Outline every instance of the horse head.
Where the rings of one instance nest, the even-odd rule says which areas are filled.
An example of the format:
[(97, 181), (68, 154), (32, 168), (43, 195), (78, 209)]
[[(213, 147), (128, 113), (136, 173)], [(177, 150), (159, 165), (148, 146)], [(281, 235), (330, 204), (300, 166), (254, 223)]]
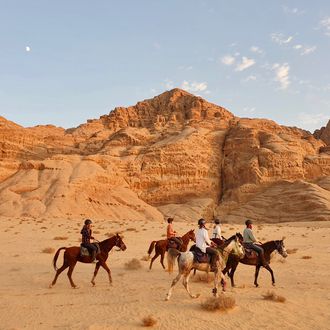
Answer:
[(284, 245), (284, 237), (282, 240), (278, 240), (274, 241), (275, 243), (276, 249), (282, 257), (286, 258), (288, 255)]
[(115, 246), (119, 248), (120, 250), (125, 251), (127, 247), (126, 246), (119, 234), (117, 233), (115, 237)]
[(236, 236), (240, 242), (241, 243), (243, 243), (244, 240), (242, 234), (240, 232), (236, 232)]
[(236, 233), (234, 241), (235, 241), (234, 252), (240, 259), (244, 258), (245, 254), (245, 250), (242, 244), (243, 240), (243, 238), (241, 234), (240, 233)]
[(196, 242), (196, 237), (193, 229), (189, 231), (188, 234), (189, 239), (193, 241), (194, 242)]

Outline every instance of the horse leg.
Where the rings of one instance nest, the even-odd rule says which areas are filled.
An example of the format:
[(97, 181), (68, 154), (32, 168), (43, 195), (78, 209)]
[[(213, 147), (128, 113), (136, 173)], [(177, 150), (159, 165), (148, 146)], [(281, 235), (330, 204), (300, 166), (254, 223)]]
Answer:
[(193, 295), (190, 291), (189, 287), (189, 283), (190, 271), (189, 273), (184, 275), (183, 280), (183, 284), (186, 290), (192, 299), (193, 298), (197, 298), (201, 295), (199, 294)]
[(234, 274), (238, 265), (238, 263), (234, 265), (233, 265), (230, 271), (228, 271), (228, 274), (230, 278), (231, 282), (231, 286), (234, 287), (235, 287), (234, 278)]
[(69, 268), (69, 264), (67, 264), (64, 260), (64, 264), (57, 270), (54, 278), (52, 282), (49, 286), (49, 288), (52, 288), (56, 283), (58, 277), (68, 266)]
[(102, 262), (101, 265), (107, 272), (108, 273), (109, 281), (110, 286), (112, 286), (112, 280), (111, 273), (110, 269), (105, 262)]
[(261, 265), (256, 265), (255, 275), (255, 279), (254, 284), (257, 288), (259, 286), (257, 282), (257, 280), (260, 268), (261, 268)]
[(272, 280), (272, 285), (275, 286), (275, 280), (274, 276), (273, 271), (270, 267), (269, 265), (265, 266), (264, 267), (270, 272)]
[(161, 264), (164, 270), (166, 268), (164, 264), (164, 261), (165, 251), (162, 251), (161, 256)]
[(167, 301), (169, 300), (172, 294), (173, 288), (181, 278), (184, 275), (180, 273), (173, 279), (173, 280), (170, 288), (165, 299)]
[(157, 259), (160, 254), (159, 255), (158, 250), (155, 254), (155, 256), (151, 259), (149, 269), (150, 271), (152, 269), (152, 265), (155, 260), (156, 259)]
[(73, 288), (77, 288), (77, 287), (73, 281), (72, 278), (72, 274), (77, 261), (73, 262), (75, 263), (70, 264), (69, 269), (67, 275), (69, 279), (70, 283)]
[[(220, 270), (216, 270), (214, 273), (214, 288), (212, 290), (213, 296), (216, 297), (218, 296), (218, 288), (220, 280), (220, 277), (221, 277), (222, 281), (224, 277), (224, 276)], [(219, 273), (221, 273), (221, 274), (219, 277)], [(224, 286), (223, 287), (224, 289)]]
[(98, 272), (98, 271), (100, 267), (100, 262), (98, 262), (95, 266), (94, 274), (92, 279), (91, 282), (93, 285), (94, 287), (95, 285), (95, 281), (94, 281)]

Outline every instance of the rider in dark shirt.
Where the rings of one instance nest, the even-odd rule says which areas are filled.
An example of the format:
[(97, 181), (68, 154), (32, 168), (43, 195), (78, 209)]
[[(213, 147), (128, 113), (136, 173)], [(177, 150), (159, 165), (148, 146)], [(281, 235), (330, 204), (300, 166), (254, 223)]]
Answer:
[(94, 239), (93, 235), (92, 237), (92, 232), (91, 225), (92, 227), (92, 222), (90, 219), (86, 219), (84, 223), (84, 225), (81, 231), (82, 237), (82, 241), (81, 245), (86, 248), (87, 248), (90, 253), (92, 258), (92, 262), (94, 262), (96, 261), (96, 257), (97, 247), (89, 241), (92, 239)]

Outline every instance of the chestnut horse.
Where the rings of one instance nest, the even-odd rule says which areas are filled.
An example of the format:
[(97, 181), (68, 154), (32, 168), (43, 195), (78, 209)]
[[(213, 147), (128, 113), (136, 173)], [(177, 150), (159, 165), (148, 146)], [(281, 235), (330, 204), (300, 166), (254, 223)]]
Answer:
[[(200, 294), (194, 295), (190, 292), (189, 285), (189, 280), (190, 274), (192, 269), (195, 269), (206, 272), (210, 272), (210, 263), (200, 263), (195, 261), (193, 252), (180, 252), (176, 249), (170, 248), (168, 251), (168, 270), (170, 274), (173, 270), (173, 265), (176, 258), (178, 261), (178, 266), (179, 270), (178, 274), (174, 279), (168, 292), (165, 300), (169, 300), (172, 294), (172, 290), (179, 280), (183, 277), (183, 284), (186, 290), (191, 298), (198, 298)], [(223, 282), (223, 291), (225, 284), (225, 277), (222, 271), (226, 264), (224, 259), (232, 252), (236, 254), (240, 258), (244, 256), (244, 249), (236, 235), (234, 235), (229, 239), (228, 239), (223, 247), (222, 252), (219, 256), (219, 259), (217, 263), (217, 268), (214, 273), (214, 287), (212, 291), (215, 298), (218, 294), (218, 286), (221, 278)]]
[[(256, 266), (254, 284), (257, 288), (259, 286), (257, 282), (259, 271), (262, 265), (261, 261), (258, 255), (254, 251), (252, 256), (247, 256), (247, 252), (244, 258), (240, 259), (233, 255), (234, 254), (229, 255), (228, 261), (227, 261), (225, 269), (222, 271), (225, 275), (228, 271), (228, 274), (231, 280), (231, 286), (233, 287), (235, 286), (234, 281), (234, 274), (239, 263), (240, 262), (244, 264), (249, 265)], [(284, 244), (283, 239), (281, 240), (270, 241), (261, 245), (264, 251), (265, 260), (269, 264), (265, 268), (270, 272), (272, 280), (272, 285), (275, 285), (275, 280), (273, 272), (269, 265), (270, 261), (270, 256), (273, 251), (277, 250), (282, 257), (287, 258), (287, 253)]]
[[(80, 256), (80, 247), (75, 246), (73, 247), (62, 247), (58, 249), (54, 256), (53, 260), (53, 264), (56, 274), (52, 282), (49, 287), (54, 286), (60, 273), (69, 267), (68, 273), (67, 273), (70, 283), (73, 288), (78, 288), (75, 284), (72, 279), (72, 273), (77, 262), (88, 263), (92, 263), (92, 256)], [(94, 281), (100, 267), (101, 266), (107, 271), (109, 278), (110, 286), (112, 283), (112, 279), (110, 270), (106, 263), (107, 258), (110, 251), (115, 245), (123, 251), (126, 250), (126, 246), (120, 236), (117, 234), (110, 238), (100, 242), (99, 245), (100, 249), (100, 253), (97, 254), (96, 259), (98, 260), (95, 266), (94, 275), (91, 281), (92, 284), (95, 285), (95, 281)], [(56, 264), (59, 254), (61, 250), (65, 250), (64, 253), (64, 261), (62, 266), (58, 270)]]
[[(165, 269), (164, 261), (164, 257), (165, 253), (168, 249), (168, 239), (162, 239), (164, 240), (152, 241), (149, 247), (148, 251), (149, 259), (154, 247), (155, 249), (155, 254), (153, 258), (151, 260), (149, 268), (151, 271), (152, 265), (155, 260), (159, 255), (161, 256), (161, 260), (160, 261), (163, 268)], [(196, 239), (195, 237), (194, 230), (191, 230), (181, 237), (177, 237), (182, 240), (182, 244), (179, 251), (183, 252), (187, 251), (188, 244), (190, 240), (194, 241), (194, 243)]]

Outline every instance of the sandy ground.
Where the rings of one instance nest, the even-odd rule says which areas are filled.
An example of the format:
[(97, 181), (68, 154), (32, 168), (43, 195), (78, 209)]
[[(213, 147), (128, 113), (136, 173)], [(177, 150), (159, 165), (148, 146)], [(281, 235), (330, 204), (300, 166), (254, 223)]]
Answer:
[[(297, 249), (296, 253), (291, 253), (285, 260), (277, 254), (273, 257), (271, 265), (275, 273), (276, 287), (272, 287), (269, 273), (262, 268), (259, 278), (260, 288), (253, 287), (254, 267), (239, 265), (236, 275), (237, 288), (231, 289), (229, 284), (227, 295), (235, 299), (236, 307), (229, 312), (209, 312), (201, 309), (201, 302), (211, 296), (212, 282), (200, 281), (202, 272), (190, 282), (192, 292), (202, 294), (198, 299), (191, 299), (179, 282), (169, 302), (163, 301), (178, 268), (171, 276), (162, 269), (157, 259), (151, 272), (148, 268), (149, 263), (140, 259), (145, 256), (151, 240), (161, 239), (167, 224), (158, 222), (128, 222), (116, 223), (108, 221), (94, 223), (95, 235), (100, 241), (106, 238), (108, 233), (122, 232), (127, 248), (125, 252), (112, 251), (109, 256), (108, 264), (111, 268), (114, 282), (110, 288), (106, 272), (101, 269), (94, 288), (90, 282), (95, 265), (78, 263), (73, 274), (73, 279), (80, 288), (76, 289), (71, 288), (65, 272), (61, 274), (56, 285), (51, 289), (47, 288), (55, 274), (51, 264), (54, 253), (42, 252), (47, 248), (57, 249), (62, 246), (78, 245), (82, 220), (72, 221), (57, 220), (0, 219), (2, 226), (0, 254), (1, 258), (0, 279), (0, 329), (137, 329), (142, 327), (142, 318), (151, 314), (157, 321), (155, 329), (253, 329), (257, 328), (270, 329), (330, 329), (330, 262), (329, 253), (330, 223), (326, 222), (255, 226), (255, 232), (260, 240), (280, 239), (286, 235), (286, 249)], [(284, 303), (263, 300), (262, 295), (270, 289), (287, 299)], [(224, 224), (222, 228), (226, 237), (244, 229), (243, 225)], [(137, 270), (127, 270), (124, 264), (134, 258), (141, 260), (142, 268)], [(177, 231), (183, 234), (197, 225), (177, 222), (173, 225)], [(62, 252), (57, 264), (61, 266), (63, 257)], [(57, 241), (55, 237), (65, 238)]]

